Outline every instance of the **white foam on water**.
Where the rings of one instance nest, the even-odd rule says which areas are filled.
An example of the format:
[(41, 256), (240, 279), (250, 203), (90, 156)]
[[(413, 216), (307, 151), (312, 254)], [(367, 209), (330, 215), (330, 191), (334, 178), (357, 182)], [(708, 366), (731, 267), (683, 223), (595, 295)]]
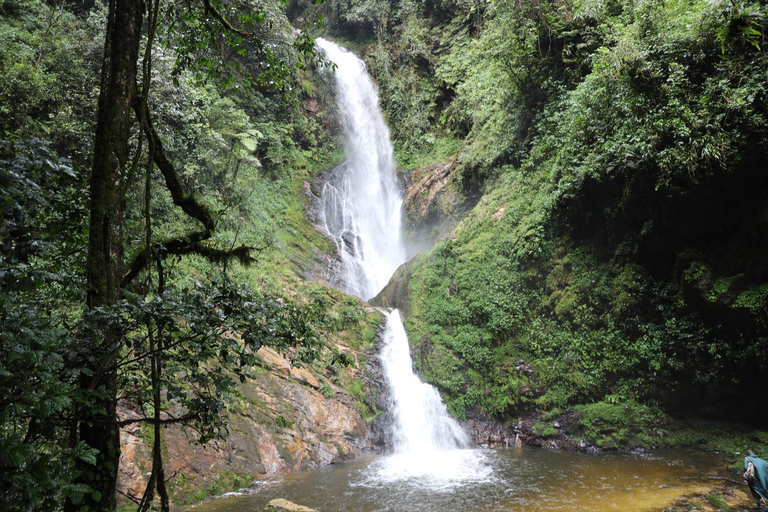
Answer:
[(429, 454), (421, 453), (400, 453), (377, 460), (368, 467), (358, 482), (352, 484), (367, 487), (387, 487), (398, 483), (398, 488), (409, 487), (436, 492), (452, 492), (466, 486), (492, 483), (497, 480), (493, 467), (484, 450), (454, 450), (436, 451)]

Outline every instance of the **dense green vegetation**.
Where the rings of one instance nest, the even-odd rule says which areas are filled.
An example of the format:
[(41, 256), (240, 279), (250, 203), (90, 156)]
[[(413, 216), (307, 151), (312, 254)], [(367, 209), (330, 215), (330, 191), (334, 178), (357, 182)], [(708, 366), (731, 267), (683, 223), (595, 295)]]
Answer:
[[(306, 218), (305, 182), (342, 159), (328, 114), (309, 105), (329, 95), (329, 79), (313, 72), (310, 39), (287, 40), (286, 33), (319, 12), (328, 22), (316, 32), (336, 36), (364, 56), (378, 84), (403, 168), (455, 159), (452, 179), (462, 206), (478, 203), (454, 233), (401, 272), (397, 300), (405, 311), (420, 373), (440, 388), (455, 416), (487, 415), (504, 422), (531, 411), (541, 411), (540, 436), (556, 435), (555, 419), (574, 414), (582, 436), (600, 447), (700, 443), (721, 435), (717, 429), (703, 433), (696, 420), (673, 424), (670, 416), (765, 422), (762, 376), (768, 369), (768, 178), (762, 170), (768, 154), (768, 61), (764, 46), (768, 14), (764, 3), (692, 0), (538, 0), (531, 2), (464, 0), (349, 0), (264, 2), (253, 12), (222, 11), (240, 2), (190, 1), (131, 2), (132, 45), (112, 44), (117, 36), (108, 4), (0, 0), (0, 308), (0, 502), (7, 510), (101, 509), (115, 506), (106, 475), (114, 475), (115, 406), (123, 400), (139, 403), (154, 452), (146, 510), (154, 493), (163, 494), (161, 428), (172, 404), (191, 412), (179, 421), (197, 429), (199, 443), (226, 434), (223, 412), (232, 407), (238, 381), (259, 372), (253, 351), (267, 343), (314, 367), (327, 378), (319, 391), (333, 395), (329, 382), (346, 388), (369, 420), (376, 415), (361, 382), (345, 369), (347, 358), (332, 346), (338, 340), (360, 351), (373, 346), (380, 317), (357, 300), (306, 279), (334, 249)], [(105, 198), (93, 178), (121, 167), (102, 230), (94, 228), (93, 203)], [(136, 76), (122, 96), (108, 89), (108, 64), (120, 59)], [(733, 437), (737, 449), (768, 444), (763, 433)], [(99, 115), (99, 97), (119, 98), (120, 115)], [(105, 143), (104, 121), (123, 116), (115, 141)], [(241, 475), (222, 475), (210, 493), (241, 483)], [(82, 428), (103, 433), (98, 453)], [(273, 423), (287, 429), (293, 420), (279, 414)], [(108, 252), (103, 266), (93, 255)]]
[[(595, 443), (604, 435), (593, 419), (604, 416), (612, 436), (629, 423), (638, 431), (665, 430), (666, 413), (761, 423), (766, 419), (760, 381), (768, 366), (768, 281), (765, 209), (768, 181), (762, 169), (768, 149), (767, 58), (763, 47), (768, 19), (765, 5), (755, 2), (651, 1), (512, 1), (338, 2), (325, 5), (329, 31), (361, 49), (381, 86), (382, 102), (397, 141), (402, 166), (445, 158), (444, 148), (458, 143), (456, 181), (468, 197), (480, 192), (483, 197), (450, 238), (408, 266), (408, 294), (398, 290), (422, 375), (445, 393), (450, 410), (459, 417), (483, 411), (503, 421), (533, 409), (564, 411), (578, 404), (585, 435)], [(628, 437), (617, 445), (638, 444)]]
[[(309, 40), (285, 38), (291, 28), (276, 1), (238, 17), (236, 27), (221, 24), (239, 37), (210, 46), (210, 19), (203, 24), (192, 10), (177, 18), (173, 2), (152, 3), (136, 13), (138, 26), (153, 27), (156, 33), (136, 40), (141, 61), (127, 119), (125, 171), (113, 188), (122, 195), (109, 215), (121, 219), (108, 239), (117, 246), (117, 261), (95, 265), (97, 273), (117, 268), (118, 294), (97, 298), (89, 209), (98, 193), (93, 186), (97, 122), (104, 41), (116, 37), (107, 22), (109, 9), (102, 5), (16, 0), (0, 2), (0, 113), (0, 319), (0, 502), (5, 510), (53, 510), (98, 510), (114, 508), (115, 498), (108, 482), (117, 469), (112, 434), (119, 426), (112, 407), (128, 404), (145, 415), (138, 420), (154, 453), (146, 468), (151, 477), (141, 511), (151, 506), (153, 494), (167, 507), (161, 461), (164, 425), (187, 425), (193, 442), (203, 443), (226, 435), (226, 420), (238, 393), (236, 386), (258, 371), (254, 350), (265, 344), (282, 351), (297, 364), (309, 364), (337, 385), (348, 387), (366, 410), (360, 384), (345, 366), (350, 360), (334, 346), (338, 341), (362, 350), (372, 345), (380, 316), (327, 287), (300, 280), (319, 265), (316, 255), (333, 250), (304, 216), (303, 182), (340, 159), (323, 114), (308, 113), (301, 105), (327, 93), (327, 83), (308, 66), (315, 57)], [(205, 2), (209, 14), (216, 14), (221, 2)], [(168, 183), (172, 165), (181, 193)], [(124, 45), (113, 44), (109, 51), (129, 51)]]

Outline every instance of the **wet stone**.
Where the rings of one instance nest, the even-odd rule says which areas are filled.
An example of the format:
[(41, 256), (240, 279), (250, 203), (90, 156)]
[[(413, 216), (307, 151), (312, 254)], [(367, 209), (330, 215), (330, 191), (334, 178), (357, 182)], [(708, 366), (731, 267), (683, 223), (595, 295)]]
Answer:
[(275, 499), (269, 502), (265, 508), (265, 512), (318, 512), (317, 510), (302, 506), (281, 498)]

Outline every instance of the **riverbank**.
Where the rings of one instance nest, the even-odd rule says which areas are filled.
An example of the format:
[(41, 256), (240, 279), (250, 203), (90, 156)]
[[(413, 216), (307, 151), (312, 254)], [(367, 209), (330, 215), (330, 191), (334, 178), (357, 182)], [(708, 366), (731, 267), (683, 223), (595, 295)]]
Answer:
[(660, 448), (683, 447), (698, 447), (730, 455), (729, 465), (740, 465), (742, 453), (751, 448), (759, 453), (768, 452), (768, 431), (757, 430), (749, 425), (696, 418), (675, 418), (658, 409), (631, 402), (616, 404), (598, 402), (566, 409), (555, 408), (548, 411), (533, 409), (524, 414), (499, 422), (480, 409), (469, 410), (462, 425), (477, 446), (488, 448), (510, 448), (518, 444), (558, 450), (575, 451), (621, 450), (638, 451)]
[(676, 512), (697, 510), (714, 511), (744, 511), (756, 509), (748, 488), (741, 478), (741, 458), (748, 447), (765, 453), (768, 433), (737, 424), (693, 419), (675, 419), (668, 417), (644, 431), (642, 423), (632, 421), (633, 413), (626, 408), (620, 409), (624, 414), (612, 415), (616, 408), (599, 405), (595, 407), (549, 412), (536, 411), (518, 419), (502, 423), (495, 422), (480, 411), (474, 411), (463, 425), (478, 446), (492, 448), (510, 448), (521, 445), (560, 451), (594, 453), (600, 452), (625, 451), (636, 453), (652, 453), (655, 448), (686, 447), (714, 454), (721, 459), (715, 463), (719, 469), (707, 476), (705, 485), (672, 501), (661, 511)]

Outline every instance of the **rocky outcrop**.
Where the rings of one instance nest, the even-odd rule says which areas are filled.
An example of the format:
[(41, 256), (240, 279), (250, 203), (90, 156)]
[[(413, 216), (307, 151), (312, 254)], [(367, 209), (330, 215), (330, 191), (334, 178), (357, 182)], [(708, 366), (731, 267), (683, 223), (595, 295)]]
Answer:
[(304, 280), (329, 285), (334, 281), (338, 272), (337, 268), (341, 265), (337, 245), (335, 239), (326, 233), (323, 223), (322, 200), (321, 195), (324, 182), (321, 178), (311, 183), (305, 180), (302, 186), (306, 216), (311, 225), (319, 235), (327, 240), (326, 250), (321, 250), (315, 247), (311, 247), (312, 255), (311, 261), (305, 261), (301, 266)]
[[(261, 369), (253, 380), (240, 387), (240, 394), (232, 400), (229, 412), (229, 435), (226, 441), (217, 441), (204, 445), (195, 444), (196, 436), (194, 432), (175, 426), (165, 429), (164, 452), (166, 464), (165, 473), (171, 477), (170, 486), (175, 503), (195, 501), (207, 496), (251, 485), (254, 480), (272, 475), (320, 467), (371, 452), (366, 424), (352, 396), (317, 373), (306, 368), (295, 367), (280, 354), (263, 346), (259, 351)], [(122, 453), (119, 482), (120, 493), (131, 498), (142, 496), (150, 468), (151, 429), (132, 423), (121, 431)], [(120, 419), (139, 418), (138, 411), (123, 408)]]
[(477, 198), (466, 195), (462, 190), (458, 182), (457, 164), (453, 160), (443, 163), (434, 163), (414, 170), (406, 180), (406, 188), (404, 200), (404, 231), (408, 247), (411, 255), (428, 250), (437, 242), (447, 237), (476, 202)]
[(408, 301), (410, 293), (409, 286), (414, 260), (410, 260), (399, 267), (390, 279), (387, 285), (373, 298), (368, 301), (373, 305), (388, 308), (395, 308), (400, 310), (405, 317), (408, 313)]
[(374, 417), (369, 426), (368, 433), (368, 440), (373, 452), (377, 454), (383, 454), (391, 451), (393, 444), (391, 426), (393, 420), (392, 413), (392, 401), (390, 389), (385, 376), (383, 364), (379, 356), (380, 351), (381, 335), (377, 344), (372, 351), (373, 353), (365, 367), (365, 379), (367, 386), (367, 394), (366, 401), (374, 405), (379, 414)]
[[(323, 192), (327, 184), (339, 181), (339, 175), (345, 171), (346, 161), (329, 170), (317, 174), (311, 182), (305, 181), (303, 188), (306, 201), (305, 211), (308, 219), (315, 229), (330, 241), (328, 254), (316, 254), (319, 264), (309, 269), (304, 276), (306, 280), (322, 283), (341, 290), (350, 289), (347, 284), (340, 251), (347, 250), (354, 245), (354, 240), (348, 238), (342, 243), (326, 232)], [(350, 232), (347, 237), (355, 237)]]
[[(453, 230), (475, 204), (476, 198), (465, 195), (458, 185), (454, 160), (444, 163), (435, 163), (417, 169), (405, 178), (404, 217), (404, 231), (409, 257), (428, 250), (438, 242), (448, 237)], [(409, 283), (415, 260), (411, 258), (406, 263), (400, 266), (377, 296), (369, 300), (372, 305), (398, 309), (407, 317), (410, 292)]]
[(597, 449), (593, 445), (586, 443), (579, 436), (574, 435), (578, 430), (578, 419), (575, 413), (571, 412), (563, 415), (556, 421), (547, 421), (546, 424), (553, 424), (554, 432), (540, 431), (537, 427), (542, 425), (543, 420), (540, 411), (534, 411), (516, 420), (502, 423), (496, 421), (480, 409), (468, 411), (468, 419), (460, 423), (476, 445), (485, 448), (513, 448), (523, 445), (570, 451), (589, 451)]

